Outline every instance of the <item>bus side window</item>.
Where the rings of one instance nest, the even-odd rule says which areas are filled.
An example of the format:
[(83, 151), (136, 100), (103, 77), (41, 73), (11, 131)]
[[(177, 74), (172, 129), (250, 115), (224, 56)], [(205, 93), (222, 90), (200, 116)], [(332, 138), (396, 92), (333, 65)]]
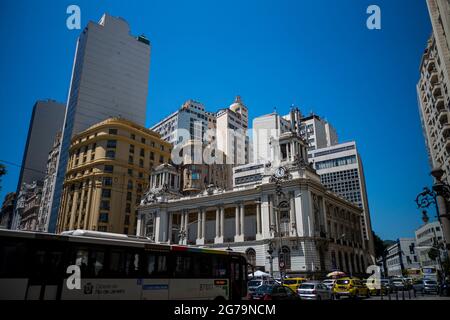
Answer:
[(109, 257), (109, 265), (108, 274), (112, 276), (118, 276), (124, 274), (124, 265), (123, 252), (121, 251), (111, 251)]
[(126, 262), (125, 266), (126, 270), (126, 274), (129, 276), (136, 276), (139, 272), (139, 254), (137, 253), (127, 253), (126, 256)]
[(95, 250), (95, 249), (91, 251), (89, 262), (89, 268), (91, 271), (91, 275), (96, 277), (100, 277), (104, 275), (104, 268), (105, 252), (102, 250)]
[(156, 262), (157, 264), (156, 256), (153, 254), (147, 254), (147, 261), (146, 270), (146, 275), (151, 276), (155, 274), (156, 272)]
[(23, 278), (27, 277), (25, 273), (25, 267), (27, 266), (26, 259), (26, 247), (25, 242), (16, 242), (14, 243), (5, 241), (0, 243), (0, 257), (2, 257), (0, 260), (0, 277), (11, 278), (15, 277), (19, 278)]
[(180, 278), (187, 278), (192, 277), (192, 258), (191, 256), (183, 255), (179, 255), (175, 257), (175, 277)]
[(194, 265), (196, 266), (194, 269), (194, 276), (196, 277), (205, 278), (209, 278), (213, 276), (212, 271), (212, 256), (210, 255), (202, 254), (198, 254), (194, 256), (195, 260)]
[(81, 277), (87, 276), (88, 266), (88, 253), (87, 249), (77, 249), (75, 252), (75, 265), (79, 266), (80, 267)]
[(213, 264), (212, 268), (213, 273), (213, 277), (218, 278), (226, 278), (227, 276), (227, 261), (225, 257), (218, 256), (214, 256), (216, 257), (213, 257)]
[(167, 273), (167, 256), (165, 255), (158, 254), (152, 253), (148, 253), (147, 256), (147, 264), (145, 270), (146, 275), (151, 277), (152, 276), (159, 276), (166, 275)]

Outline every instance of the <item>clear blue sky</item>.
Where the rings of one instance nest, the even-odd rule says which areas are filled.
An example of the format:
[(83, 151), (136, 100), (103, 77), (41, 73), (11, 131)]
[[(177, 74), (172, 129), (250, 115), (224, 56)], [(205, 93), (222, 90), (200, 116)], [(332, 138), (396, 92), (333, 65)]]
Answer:
[[(341, 141), (356, 140), (364, 163), (373, 227), (382, 238), (410, 237), (420, 224), (420, 212), (415, 208), (414, 198), (423, 186), (431, 183), (425, 147), (420, 124), (415, 87), (419, 75), (418, 68), (431, 28), (424, 0), (260, 1), (197, 1), (32, 1), (0, 1), (0, 38), (2, 42), (0, 53), (0, 99), (1, 103), (0, 130), (0, 159), (20, 163), (33, 103), (38, 99), (49, 98), (66, 101), (76, 41), (79, 31), (66, 29), (66, 7), (71, 4), (79, 4), (82, 15), (82, 28), (90, 20), (98, 21), (104, 11), (128, 20), (133, 34), (146, 34), (152, 44), (147, 120), (149, 126), (191, 98), (200, 101), (210, 110), (228, 106), (237, 94), (241, 95), (249, 110), (251, 118), (277, 109), (281, 113), (287, 112), (291, 104), (297, 104), (305, 114), (313, 111), (329, 120), (337, 130)], [(382, 31), (369, 31), (365, 26), (367, 6), (371, 4), (380, 5), (382, 13)], [(15, 191), (19, 169), (8, 165), (8, 174), (4, 177), (0, 194), (2, 199), (7, 191)]]

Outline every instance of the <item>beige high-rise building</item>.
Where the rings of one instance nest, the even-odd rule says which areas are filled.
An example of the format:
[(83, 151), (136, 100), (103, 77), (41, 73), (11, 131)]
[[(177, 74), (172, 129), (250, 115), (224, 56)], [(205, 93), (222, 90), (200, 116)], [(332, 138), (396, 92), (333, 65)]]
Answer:
[(163, 163), (168, 163), (170, 159), (171, 145), (167, 142), (162, 140), (158, 134), (130, 121), (118, 118), (110, 118), (91, 127), (73, 137), (70, 148), (69, 157), (57, 227), (58, 232), (77, 229), (93, 230), (126, 234), (136, 234), (136, 209), (143, 193), (148, 187), (149, 176), (153, 167), (156, 167)]
[(445, 172), (444, 177), (450, 182), (450, 73), (450, 5), (448, 0), (427, 0), (428, 7), (433, 28), (433, 32), (427, 43), (420, 66), (420, 79), (417, 85), (417, 89), (421, 120), (429, 156), (429, 159), (431, 167), (441, 167)]

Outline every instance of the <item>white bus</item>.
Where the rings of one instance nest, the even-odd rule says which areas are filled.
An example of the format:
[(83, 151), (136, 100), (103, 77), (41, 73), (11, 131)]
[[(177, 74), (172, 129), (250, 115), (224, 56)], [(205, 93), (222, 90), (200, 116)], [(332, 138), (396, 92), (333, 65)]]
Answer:
[[(124, 299), (139, 300), (144, 299), (184, 299), (188, 300), (203, 299), (227, 299), (238, 300), (247, 295), (247, 263), (244, 255), (236, 252), (206, 249), (175, 245), (154, 244), (147, 239), (123, 235), (81, 230), (66, 232), (59, 235), (20, 231), (0, 230), (0, 300), (10, 299), (23, 300), (81, 299), (85, 300)], [(67, 272), (69, 267), (80, 271), (81, 286), (77, 286), (72, 271)]]

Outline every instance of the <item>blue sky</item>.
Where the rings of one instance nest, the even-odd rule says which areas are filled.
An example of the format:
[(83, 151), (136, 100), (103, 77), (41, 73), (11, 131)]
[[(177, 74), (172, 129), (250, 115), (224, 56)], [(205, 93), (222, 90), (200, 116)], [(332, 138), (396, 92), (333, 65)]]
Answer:
[[(147, 119), (148, 126), (176, 109), (186, 100), (191, 98), (200, 101), (211, 111), (228, 106), (239, 93), (248, 107), (251, 118), (273, 111), (275, 106), (280, 113), (286, 113), (294, 103), (305, 113), (312, 111), (324, 117), (334, 125), (341, 141), (356, 140), (364, 163), (373, 228), (383, 238), (393, 239), (413, 235), (413, 230), (420, 225), (420, 212), (415, 208), (414, 198), (423, 186), (431, 183), (425, 147), (420, 124), (415, 87), (419, 76), (419, 62), (431, 30), (425, 0), (256, 1), (198, 1), (28, 1), (0, 1), (0, 36), (2, 43), (0, 62), (0, 97), (1, 105), (0, 128), (0, 159), (17, 163), (21, 162), (32, 107), (36, 99), (52, 98), (61, 101), (66, 100), (78, 30), (67, 30), (65, 22), (67, 5), (76, 4), (81, 8), (82, 28), (90, 20), (98, 21), (104, 11), (128, 20), (134, 35), (145, 34), (152, 42)], [(366, 8), (373, 3), (381, 7), (382, 30), (371, 31), (366, 28)], [(19, 169), (8, 165), (8, 174), (3, 179), (0, 197), (16, 188)]]

